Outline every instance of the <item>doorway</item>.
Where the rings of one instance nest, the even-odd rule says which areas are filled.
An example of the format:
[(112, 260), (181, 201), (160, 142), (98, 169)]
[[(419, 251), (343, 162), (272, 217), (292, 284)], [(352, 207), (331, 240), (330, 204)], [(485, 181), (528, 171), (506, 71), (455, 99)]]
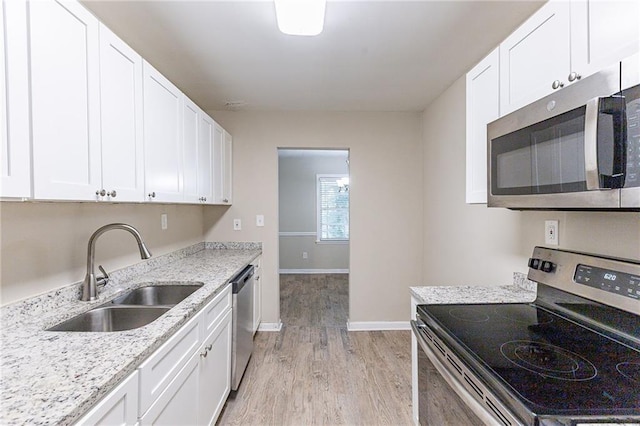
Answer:
[(279, 254), (280, 300), (280, 316), (284, 326), (346, 327), (348, 318), (349, 280), (349, 202), (350, 192), (349, 169), (349, 151), (342, 149), (329, 150), (323, 149), (278, 149)]

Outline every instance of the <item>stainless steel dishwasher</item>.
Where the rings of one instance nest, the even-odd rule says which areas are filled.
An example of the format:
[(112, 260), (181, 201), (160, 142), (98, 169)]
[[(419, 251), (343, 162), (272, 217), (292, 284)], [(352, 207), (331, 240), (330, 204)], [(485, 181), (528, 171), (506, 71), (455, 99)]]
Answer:
[(252, 353), (253, 347), (253, 297), (254, 267), (249, 265), (231, 280), (233, 296), (233, 324), (231, 389), (236, 392), (237, 390)]

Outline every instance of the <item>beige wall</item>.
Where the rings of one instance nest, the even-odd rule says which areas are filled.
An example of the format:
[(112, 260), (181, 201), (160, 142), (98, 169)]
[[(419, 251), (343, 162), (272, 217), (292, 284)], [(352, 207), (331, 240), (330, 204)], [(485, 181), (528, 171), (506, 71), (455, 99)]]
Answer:
[[(264, 256), (264, 283), (263, 298), (264, 322), (277, 322), (279, 317), (278, 250), (278, 163), (277, 148), (315, 148), (350, 149), (351, 198), (350, 285), (350, 321), (385, 321), (408, 320), (408, 287), (421, 282), (422, 220), (422, 162), (420, 135), (420, 113), (298, 113), (220, 112), (210, 111), (211, 115), (234, 136), (234, 203), (227, 211), (217, 208), (205, 210), (205, 233), (208, 240), (262, 241)], [(233, 218), (243, 218), (243, 231), (232, 231)], [(265, 214), (265, 226), (261, 228), (255, 226), (255, 214)]]
[(559, 236), (560, 248), (598, 253), (640, 260), (640, 215), (636, 213), (588, 212), (520, 212), (465, 204), (465, 80), (463, 75), (423, 113), (425, 211), (424, 218), (424, 253), (423, 272), (425, 285), (460, 285), (464, 284), (497, 285), (510, 283), (513, 271), (527, 272), (526, 261), (535, 245), (544, 245), (544, 220), (559, 219), (560, 231)]
[[(287, 233), (299, 233), (295, 235), (283, 234), (279, 235), (279, 269), (288, 271), (301, 270), (314, 270), (318, 271), (345, 270), (349, 269), (349, 247), (347, 242), (333, 243), (317, 243), (317, 223), (317, 196), (316, 179), (318, 174), (335, 174), (348, 175), (349, 171), (347, 162), (348, 152), (343, 150), (341, 155), (328, 155), (318, 151), (312, 154), (309, 150), (305, 154), (294, 155), (289, 150), (287, 155), (280, 155), (278, 164), (279, 184), (279, 231)], [(300, 233), (314, 232), (314, 235), (300, 235)], [(307, 259), (303, 258), (302, 253), (307, 253)]]
[[(86, 271), (86, 255), (88, 238), (98, 227), (112, 222), (124, 222), (132, 225), (139, 230), (153, 255), (163, 254), (203, 241), (203, 206), (88, 203), (37, 203), (1, 202), (0, 207), (0, 268), (0, 300), (2, 305), (74, 283), (82, 280)], [(134, 238), (125, 231), (115, 230), (102, 235), (96, 244), (96, 266), (101, 263), (108, 272), (140, 261), (139, 254)], [(160, 225), (160, 216), (163, 212), (168, 214), (168, 230), (162, 231)]]

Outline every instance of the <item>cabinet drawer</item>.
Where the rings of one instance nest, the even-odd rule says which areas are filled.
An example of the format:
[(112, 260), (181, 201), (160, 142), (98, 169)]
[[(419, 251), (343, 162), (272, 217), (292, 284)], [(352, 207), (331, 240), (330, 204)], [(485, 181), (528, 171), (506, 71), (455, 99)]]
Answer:
[(139, 416), (143, 415), (169, 384), (181, 368), (199, 347), (202, 342), (200, 322), (201, 315), (199, 313), (183, 327), (162, 346), (155, 352), (139, 367), (140, 381), (140, 395)]
[(208, 336), (216, 326), (218, 321), (227, 310), (232, 308), (232, 286), (228, 283), (225, 288), (208, 303), (201, 311), (202, 325), (202, 336)]

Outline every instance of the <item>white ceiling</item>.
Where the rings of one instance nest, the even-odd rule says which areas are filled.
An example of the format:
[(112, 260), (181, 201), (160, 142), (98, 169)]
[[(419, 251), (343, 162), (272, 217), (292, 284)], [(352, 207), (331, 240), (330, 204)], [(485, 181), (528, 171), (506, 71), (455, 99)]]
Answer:
[(111, 1), (84, 1), (89, 9), (191, 98), (203, 109), (385, 111), (421, 111), (451, 84), (475, 64), (541, 5), (543, 1), (328, 1), (324, 32), (316, 37), (296, 37), (283, 35), (277, 29), (274, 6), (271, 1)]

